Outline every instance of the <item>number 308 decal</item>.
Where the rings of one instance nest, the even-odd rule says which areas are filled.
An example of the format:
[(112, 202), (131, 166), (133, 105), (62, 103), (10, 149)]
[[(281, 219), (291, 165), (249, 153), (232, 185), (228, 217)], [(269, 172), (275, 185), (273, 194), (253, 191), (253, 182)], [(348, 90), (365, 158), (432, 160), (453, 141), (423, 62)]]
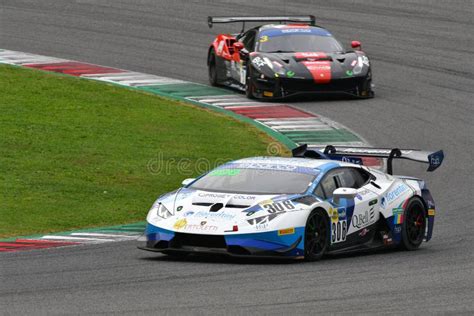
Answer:
[(347, 222), (346, 220), (342, 220), (337, 222), (332, 222), (331, 231), (331, 242), (334, 243), (342, 242), (346, 240), (347, 228)]
[(287, 200), (289, 201), (278, 202), (267, 204), (262, 205), (267, 211), (268, 213), (272, 213), (281, 212), (287, 210), (294, 210), (295, 208), (294, 204), (291, 201)]

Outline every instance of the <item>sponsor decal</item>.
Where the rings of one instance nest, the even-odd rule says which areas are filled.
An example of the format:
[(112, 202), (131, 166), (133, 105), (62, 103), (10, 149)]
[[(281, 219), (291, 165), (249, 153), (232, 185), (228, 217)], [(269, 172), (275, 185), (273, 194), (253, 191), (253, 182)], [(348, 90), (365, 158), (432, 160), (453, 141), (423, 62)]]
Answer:
[(235, 195), (231, 198), (234, 199), (250, 200), (255, 200), (256, 198), (256, 196), (252, 196), (240, 195)]
[(393, 242), (392, 238), (387, 234), (384, 234), (383, 237), (383, 241), (384, 245), (391, 245)]
[(212, 225), (207, 225), (207, 221), (203, 221), (198, 224), (188, 224), (187, 220), (185, 218), (177, 220), (172, 227), (176, 230), (199, 231), (217, 231), (219, 227)]
[(376, 199), (369, 201), (369, 206), (371, 206), (377, 204), (378, 200)]
[(327, 56), (327, 55), (323, 53), (311, 52), (298, 52), (300, 53), (295, 53), (295, 57), (298, 59), (309, 58), (326, 58)]
[(398, 234), (399, 233), (401, 232), (402, 226), (400, 225), (396, 225), (394, 228), (394, 232)]
[(342, 221), (332, 222), (331, 227), (331, 242), (334, 243), (342, 242), (346, 240), (347, 230), (347, 221), (345, 220), (340, 220)]
[(294, 71), (287, 71), (286, 74), (286, 76), (290, 78), (294, 77), (295, 73)]
[(282, 29), (281, 32), (284, 33), (311, 33), (311, 29), (307, 28), (289, 28), (287, 29)]
[(352, 70), (347, 70), (346, 73), (347, 76), (353, 76), (354, 74)]
[(359, 236), (362, 237), (364, 237), (370, 230), (366, 228), (362, 229), (359, 233)]
[(256, 224), (255, 227), (256, 230), (263, 230), (268, 228), (268, 223), (264, 223), (262, 224)]
[(183, 208), (183, 206), (178, 206), (177, 208), (177, 212), (180, 212)]
[(352, 226), (359, 229), (364, 227), (373, 222), (375, 215), (374, 207), (370, 208), (367, 212), (367, 210), (363, 213), (353, 215), (352, 220)]
[(185, 217), (187, 217), (191, 216), (195, 213), (193, 211), (189, 211), (185, 213), (182, 215)]
[(362, 59), (362, 63), (367, 66), (368, 66), (370, 65), (368, 57), (364, 55), (364, 56), (359, 57)]
[(199, 197), (210, 198), (214, 198), (225, 199), (227, 196), (227, 194), (223, 193), (205, 193), (201, 192), (197, 194)]
[(290, 235), (295, 233), (295, 228), (288, 228), (284, 229), (278, 230), (278, 236), (286, 235)]
[[(214, 225), (210, 225), (204, 224), (203, 226), (202, 221), (200, 225), (192, 224), (187, 224), (184, 229), (190, 231), (209, 231), (209, 232), (218, 230), (218, 227)], [(205, 221), (204, 223), (206, 223)]]
[(258, 56), (252, 60), (252, 63), (259, 69), (265, 65), (267, 63), (260, 57)]
[(436, 156), (431, 156), (430, 163), (430, 164), (434, 166), (438, 166), (440, 163), (440, 158)]
[(262, 207), (267, 210), (268, 213), (272, 213), (283, 212), (286, 210), (291, 211), (295, 210), (296, 208), (292, 201), (286, 200), (288, 201), (270, 203), (268, 204), (262, 204), (261, 202)]
[(337, 223), (339, 220), (339, 214), (337, 209), (335, 208), (330, 207), (328, 210), (328, 214), (331, 219), (332, 224), (333, 223)]
[(384, 208), (385, 208), (386, 204), (386, 201), (384, 197), (382, 197), (381, 202), (381, 207)]
[(259, 40), (260, 43), (263, 43), (268, 41), (269, 39), (270, 38), (266, 35), (262, 36), (261, 36)]
[(183, 218), (178, 220), (174, 223), (173, 228), (177, 230), (180, 230), (187, 226), (187, 220)]
[(428, 215), (431, 216), (435, 216), (435, 209), (428, 209)]
[(395, 208), (392, 210), (394, 218), (393, 220), (393, 224), (395, 225), (402, 224), (403, 222), (403, 217), (404, 209), (400, 207), (399, 208)]
[(236, 215), (220, 212), (211, 212), (199, 211), (192, 216), (195, 218), (200, 218), (213, 219), (230, 220), (234, 219)]
[(210, 176), (234, 176), (240, 174), (241, 170), (242, 169), (218, 169), (209, 173)]
[(387, 204), (395, 200), (405, 192), (408, 188), (405, 184), (401, 183), (399, 185), (395, 187), (392, 191), (388, 192), (385, 196), (385, 203), (387, 203)]
[(351, 63), (352, 68), (353, 67), (357, 64), (357, 60), (353, 60)]

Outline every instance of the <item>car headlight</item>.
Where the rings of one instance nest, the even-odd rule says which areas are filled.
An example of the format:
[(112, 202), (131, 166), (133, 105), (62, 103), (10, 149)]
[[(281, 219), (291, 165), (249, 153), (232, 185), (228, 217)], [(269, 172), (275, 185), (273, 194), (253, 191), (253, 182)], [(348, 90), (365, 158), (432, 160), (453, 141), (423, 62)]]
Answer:
[(161, 218), (166, 219), (174, 214), (166, 208), (161, 202), (157, 201), (156, 201), (151, 208), (149, 212), (149, 216), (153, 216), (153, 217), (157, 216)]

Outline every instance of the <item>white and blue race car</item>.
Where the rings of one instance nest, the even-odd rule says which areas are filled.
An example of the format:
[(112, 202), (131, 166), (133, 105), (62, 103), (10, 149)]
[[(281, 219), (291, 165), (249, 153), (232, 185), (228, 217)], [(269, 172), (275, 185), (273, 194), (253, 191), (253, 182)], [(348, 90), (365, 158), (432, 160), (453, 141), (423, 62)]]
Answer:
[[(293, 158), (260, 157), (243, 159), (227, 163), (197, 178), (183, 181), (183, 187), (158, 198), (147, 215), (146, 244), (141, 249), (177, 256), (182, 256), (192, 253), (222, 254), (241, 257), (274, 257), (303, 258), (310, 261), (321, 259), (325, 254), (392, 246), (397, 246), (410, 250), (418, 248), (423, 240), (428, 241), (432, 236), (435, 212), (435, 204), (424, 181), (410, 177), (392, 176), (392, 159), (399, 158), (428, 163), (431, 172), (441, 165), (444, 156), (442, 151), (432, 152), (412, 150), (336, 147), (328, 145), (324, 151), (309, 149), (304, 145), (293, 150)], [(387, 173), (362, 165), (364, 159), (359, 157), (387, 158)]]

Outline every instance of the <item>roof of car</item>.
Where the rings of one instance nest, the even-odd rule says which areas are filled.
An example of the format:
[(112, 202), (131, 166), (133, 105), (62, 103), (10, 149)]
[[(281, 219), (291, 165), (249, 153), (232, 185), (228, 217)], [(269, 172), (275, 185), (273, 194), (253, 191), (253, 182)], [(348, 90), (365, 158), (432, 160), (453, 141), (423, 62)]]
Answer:
[(275, 31), (284, 34), (284, 33), (288, 34), (302, 32), (306, 31), (316, 35), (325, 36), (332, 36), (332, 34), (327, 30), (321, 27), (317, 26), (313, 26), (302, 24), (266, 24), (268, 25), (263, 25), (259, 27), (260, 32), (265, 31)]
[(300, 167), (311, 168), (320, 168), (321, 166), (330, 164), (335, 166), (350, 165), (352, 164), (343, 163), (338, 161), (321, 159), (298, 158), (288, 157), (252, 157), (236, 160), (229, 163), (234, 164), (252, 164), (259, 165), (257, 164), (266, 165), (275, 165)]

